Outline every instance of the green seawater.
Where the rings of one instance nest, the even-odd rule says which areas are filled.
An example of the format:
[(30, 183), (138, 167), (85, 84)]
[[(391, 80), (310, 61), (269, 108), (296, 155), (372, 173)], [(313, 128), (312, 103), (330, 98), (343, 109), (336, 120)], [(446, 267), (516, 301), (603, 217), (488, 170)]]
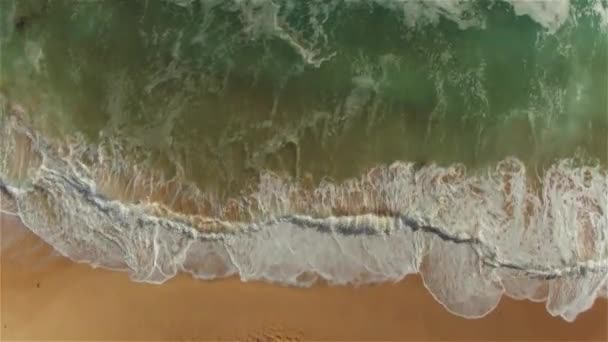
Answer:
[(288, 177), (339, 180), (358, 175), (373, 166), (399, 161), (446, 164), (461, 163), (473, 168), (489, 165), (511, 155), (539, 168), (560, 158), (579, 157), (598, 159), (604, 166), (608, 158), (608, 35), (604, 19), (594, 8), (608, 9), (607, 1), (571, 1), (567, 17), (554, 27), (545, 26), (530, 15), (517, 15), (512, 1), (445, 2), (454, 8), (465, 7), (454, 16), (430, 1), (264, 1), (116, 0), (94, 1), (46, 0), (0, 1), (0, 90), (9, 100), (26, 108), (31, 122), (47, 135), (61, 137), (80, 134), (93, 144), (103, 138), (118, 137), (128, 152), (170, 175), (183, 168), (187, 179), (222, 193), (238, 192), (246, 181), (254, 180), (261, 170), (271, 170)]

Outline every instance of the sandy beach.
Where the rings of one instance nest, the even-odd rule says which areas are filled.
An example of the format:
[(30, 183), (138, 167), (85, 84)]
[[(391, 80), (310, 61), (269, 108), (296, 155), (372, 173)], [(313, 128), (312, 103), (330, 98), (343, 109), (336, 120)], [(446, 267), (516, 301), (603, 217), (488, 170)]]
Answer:
[[(418, 277), (409, 277), (396, 284), (384, 284), (357, 288), (320, 286), (310, 289), (291, 288), (256, 282), (244, 283), (234, 278), (215, 281), (198, 281), (185, 274), (162, 285), (154, 285), (131, 282), (125, 273), (94, 269), (87, 265), (74, 263), (61, 257), (48, 257), (51, 253), (45, 246), (17, 260), (15, 248), (21, 249), (30, 246), (44, 246), (32, 233), (17, 244), (4, 249), (1, 268), (1, 340), (171, 340), (184, 341), (217, 340), (500, 340), (536, 340), (605, 341), (608, 337), (608, 303), (602, 300), (572, 323), (549, 316), (542, 304), (503, 298), (498, 308), (483, 319), (469, 320), (451, 315), (430, 296)], [(13, 217), (3, 215), (0, 223), (4, 233), (20, 223)]]

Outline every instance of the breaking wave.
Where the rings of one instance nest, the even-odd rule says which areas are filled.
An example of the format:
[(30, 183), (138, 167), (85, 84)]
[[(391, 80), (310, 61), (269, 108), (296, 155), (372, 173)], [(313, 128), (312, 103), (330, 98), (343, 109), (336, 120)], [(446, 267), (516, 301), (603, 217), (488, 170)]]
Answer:
[(244, 280), (261, 280), (297, 286), (311, 286), (320, 279), (336, 285), (397, 281), (408, 275), (419, 273), (435, 299), (451, 312), (469, 318), (482, 317), (495, 308), (503, 294), (520, 299), (546, 301), (547, 312), (570, 321), (590, 307), (598, 296), (606, 297), (608, 285), (608, 174), (598, 163), (574, 159), (559, 160), (544, 170), (530, 170), (519, 160), (511, 157), (483, 170), (468, 171), (463, 165), (440, 166), (403, 162), (374, 167), (361, 176), (340, 183), (325, 181), (315, 185), (288, 179), (263, 171), (256, 186), (239, 196), (223, 199), (178, 178), (164, 179), (143, 166), (128, 161), (116, 141), (107, 140), (95, 146), (73, 137), (62, 143), (43, 136), (24, 123), (19, 108), (14, 107), (0, 119), (0, 197), (3, 212), (17, 214), (32, 232), (74, 261), (128, 272), (134, 281), (161, 283), (183, 271), (203, 280), (235, 275)]

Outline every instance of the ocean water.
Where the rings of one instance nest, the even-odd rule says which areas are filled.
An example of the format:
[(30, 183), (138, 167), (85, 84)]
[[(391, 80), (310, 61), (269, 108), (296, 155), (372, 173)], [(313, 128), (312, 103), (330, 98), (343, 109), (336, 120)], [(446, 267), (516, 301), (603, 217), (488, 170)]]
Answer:
[(74, 261), (128, 272), (134, 281), (161, 283), (183, 271), (203, 280), (231, 276), (308, 287), (320, 281), (341, 286), (400, 280), (418, 272), (432, 295), (452, 313), (471, 318), (482, 317), (495, 308), (502, 295), (545, 302), (549, 313), (571, 321), (601, 296), (608, 297), (608, 0), (397, 1), (137, 0), (122, 1), (6, 0), (0, 2), (0, 205), (3, 213), (18, 215), (32, 232)]

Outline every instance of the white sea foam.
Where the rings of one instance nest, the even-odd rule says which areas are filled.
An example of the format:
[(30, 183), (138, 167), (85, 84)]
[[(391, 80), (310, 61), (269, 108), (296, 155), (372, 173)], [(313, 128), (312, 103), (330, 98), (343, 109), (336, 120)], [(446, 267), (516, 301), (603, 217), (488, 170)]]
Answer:
[(526, 15), (547, 29), (551, 33), (556, 32), (568, 19), (571, 7), (570, 0), (506, 0), (513, 8), (516, 15)]
[[(374, 0), (379, 4), (395, 10), (402, 13), (407, 26), (414, 27), (418, 25), (436, 25), (442, 19), (456, 23), (461, 30), (473, 27), (482, 28), (486, 25), (484, 16), (479, 10), (476, 1), (456, 0)], [(570, 0), (502, 0), (512, 6), (516, 15), (527, 16), (545, 28), (550, 33), (555, 33), (568, 20), (571, 10)], [(594, 6), (601, 14), (602, 5), (598, 2)]]
[[(270, 173), (262, 174), (256, 190), (227, 204), (216, 203), (215, 212), (226, 213), (230, 207), (237, 211), (231, 215), (193, 216), (172, 212), (159, 203), (120, 201), (100, 192), (103, 187), (93, 168), (107, 169), (107, 164), (126, 166), (77, 142), (63, 153), (39, 135), (23, 126), (15, 116), (7, 116), (2, 120), (0, 184), (5, 196), (13, 202), (23, 223), (62, 254), (76, 261), (129, 272), (134, 281), (161, 283), (181, 272), (191, 272), (196, 278), (207, 279), (237, 275), (244, 280), (262, 280), (298, 286), (311, 286), (319, 277), (335, 285), (368, 283), (399, 280), (409, 274), (421, 273), (425, 285), (437, 300), (451, 312), (468, 318), (483, 317), (496, 306), (502, 295), (547, 302), (547, 311), (570, 321), (590, 307), (598, 296), (605, 296), (608, 277), (608, 182), (606, 170), (568, 160), (559, 161), (545, 171), (538, 182), (532, 182), (523, 164), (514, 158), (506, 159), (487, 171), (470, 174), (460, 165), (445, 167), (430, 165), (421, 167), (405, 162), (376, 167), (366, 174), (339, 184), (325, 182), (312, 189)], [(11, 185), (13, 157), (23, 135), (28, 137), (32, 155), (41, 155), (40, 162), (27, 163), (29, 182)], [(148, 199), (161, 184), (149, 184)]]
[[(296, 53), (298, 53), (306, 64), (318, 67), (323, 63), (333, 58), (336, 53), (325, 51), (328, 38), (323, 30), (322, 23), (328, 19), (329, 13), (335, 5), (330, 3), (306, 6), (307, 10), (306, 16), (314, 33), (309, 36), (303, 36), (295, 29), (291, 27), (286, 21), (285, 17), (291, 14), (293, 4), (284, 6), (280, 6), (271, 1), (262, 0), (248, 1), (235, 0), (233, 10), (239, 11), (241, 19), (245, 27), (243, 30), (253, 38), (264, 36), (273, 36), (282, 40), (292, 47)], [(284, 13), (280, 13), (281, 8)]]
[(608, 30), (608, 2), (600, 0), (596, 0), (593, 5), (592, 10), (595, 15), (600, 19), (600, 24), (603, 28)]
[(402, 14), (406, 25), (411, 28), (423, 25), (437, 25), (442, 18), (456, 23), (460, 29), (466, 29), (472, 27), (482, 27), (484, 24), (484, 18), (476, 13), (475, 7), (476, 5), (474, 1), (458, 0), (394, 0), (375, 0), (374, 2), (378, 4), (394, 10)]

